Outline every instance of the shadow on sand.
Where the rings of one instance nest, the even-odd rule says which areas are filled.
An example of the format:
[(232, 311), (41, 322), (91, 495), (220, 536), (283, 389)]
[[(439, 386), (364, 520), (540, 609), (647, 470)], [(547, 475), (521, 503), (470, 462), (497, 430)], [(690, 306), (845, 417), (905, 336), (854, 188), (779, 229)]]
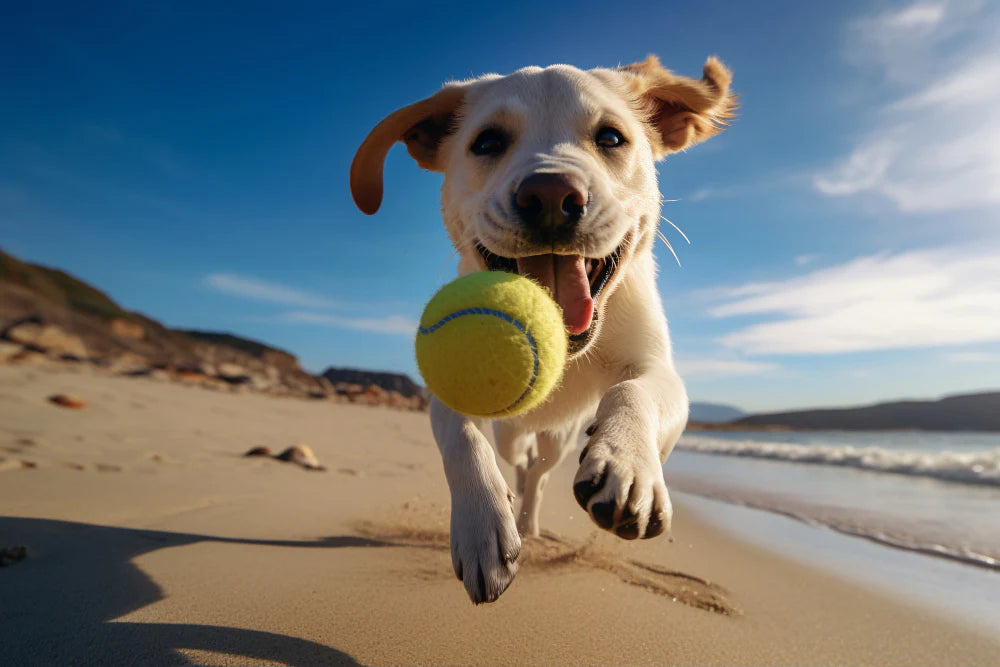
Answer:
[(232, 539), (201, 535), (111, 527), (54, 520), (0, 517), (0, 546), (19, 544), (28, 545), (29, 557), (16, 565), (0, 568), (0, 652), (6, 665), (137, 665), (193, 664), (177, 649), (189, 649), (221, 653), (246, 663), (270, 661), (288, 664), (359, 665), (353, 657), (340, 650), (303, 639), (261, 631), (203, 625), (115, 622), (111, 620), (164, 598), (160, 588), (132, 562), (134, 558), (154, 550), (205, 541), (306, 548), (328, 548), (396, 546), (391, 542), (352, 536), (339, 536), (312, 541)]

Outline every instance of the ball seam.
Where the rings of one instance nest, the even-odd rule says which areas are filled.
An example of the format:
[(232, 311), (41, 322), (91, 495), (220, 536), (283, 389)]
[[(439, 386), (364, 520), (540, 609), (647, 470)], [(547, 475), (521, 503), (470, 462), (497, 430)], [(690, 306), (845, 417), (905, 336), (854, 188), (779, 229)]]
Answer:
[(419, 334), (426, 335), (434, 332), (449, 322), (466, 315), (487, 315), (499, 318), (515, 326), (526, 338), (533, 356), (533, 364), (532, 375), (524, 391), (513, 403), (502, 409), (488, 414), (493, 415), (500, 415), (514, 409), (530, 392), (538, 376), (539, 362), (539, 356), (535, 340), (524, 324), (512, 316), (500, 310), (478, 307), (472, 307), (459, 310), (447, 315), (437, 322), (427, 327), (421, 326), (417, 329)]

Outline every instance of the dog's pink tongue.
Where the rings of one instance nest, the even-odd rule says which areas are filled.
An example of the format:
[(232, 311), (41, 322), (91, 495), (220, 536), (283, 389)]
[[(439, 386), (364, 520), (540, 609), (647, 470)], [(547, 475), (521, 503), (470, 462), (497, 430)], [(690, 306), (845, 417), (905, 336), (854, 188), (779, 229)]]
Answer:
[(548, 288), (563, 311), (564, 322), (570, 334), (581, 334), (589, 328), (593, 314), (593, 301), (591, 297), (589, 281), (586, 272), (584, 256), (576, 255), (564, 255), (546, 254), (517, 259), (518, 270), (521, 275), (532, 278), (542, 285)]

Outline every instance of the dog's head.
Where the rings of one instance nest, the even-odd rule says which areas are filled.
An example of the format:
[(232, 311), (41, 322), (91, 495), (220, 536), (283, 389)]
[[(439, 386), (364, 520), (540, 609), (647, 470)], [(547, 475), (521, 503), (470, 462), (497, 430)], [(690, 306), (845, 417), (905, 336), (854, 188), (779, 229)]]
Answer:
[(358, 207), (368, 215), (376, 212), (382, 200), (382, 168), (387, 151), (397, 141), (403, 141), (420, 167), (444, 173), (442, 207), (446, 228), (461, 256), (460, 271), (505, 270), (528, 275), (549, 288), (563, 311), (573, 354), (582, 353), (595, 338), (605, 302), (622, 279), (638, 249), (649, 248), (659, 220), (660, 200), (654, 162), (718, 133), (735, 108), (728, 69), (713, 57), (707, 61), (701, 81), (676, 75), (651, 56), (642, 62), (614, 69), (581, 70), (563, 65), (525, 68), (507, 76), (489, 75), (473, 80), (448, 84), (434, 96), (396, 111), (376, 126), (360, 147), (351, 168), (351, 190)]

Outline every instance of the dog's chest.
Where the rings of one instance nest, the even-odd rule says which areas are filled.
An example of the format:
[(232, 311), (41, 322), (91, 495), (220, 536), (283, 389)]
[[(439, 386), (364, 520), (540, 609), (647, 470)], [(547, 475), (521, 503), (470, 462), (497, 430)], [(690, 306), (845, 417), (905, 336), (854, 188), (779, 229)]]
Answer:
[(595, 350), (587, 354), (586, 359), (569, 362), (560, 384), (545, 403), (524, 416), (524, 424), (531, 430), (557, 430), (580, 419), (591, 416), (595, 413), (599, 401), (609, 388), (623, 379), (621, 366), (601, 362), (599, 351)]

